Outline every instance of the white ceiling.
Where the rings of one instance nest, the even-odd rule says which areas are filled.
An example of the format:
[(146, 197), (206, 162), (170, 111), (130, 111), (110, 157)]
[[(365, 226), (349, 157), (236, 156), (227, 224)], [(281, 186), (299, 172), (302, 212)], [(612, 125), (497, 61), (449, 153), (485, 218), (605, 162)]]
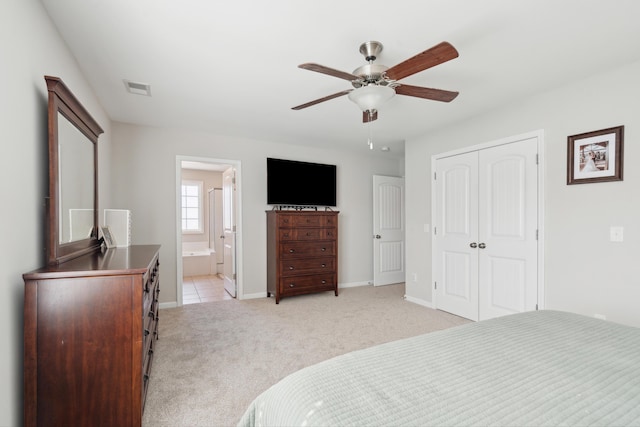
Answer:
[[(463, 0), (369, 1), (333, 0), (312, 1), (294, 0), (108, 0), (41, 0), (70, 48), (112, 120), (154, 126), (186, 128), (286, 143), (347, 148), (366, 151), (369, 131), (358, 108), (345, 96), (295, 112), (291, 107), (352, 87), (348, 81), (298, 68), (301, 63), (314, 62), (349, 73), (366, 62), (358, 50), (361, 42), (379, 40), (385, 47), (377, 61), (390, 67), (440, 42), (446, 40), (456, 47), (461, 57), (401, 80), (407, 84), (459, 91), (460, 95), (450, 104), (398, 95), (380, 110), (380, 117), (372, 126), (375, 147), (391, 146), (391, 155), (402, 153), (404, 140), (448, 124), (457, 122), (530, 94), (540, 92), (640, 59), (640, 0)], [(123, 79), (151, 84), (152, 97), (133, 95), (125, 90)]]

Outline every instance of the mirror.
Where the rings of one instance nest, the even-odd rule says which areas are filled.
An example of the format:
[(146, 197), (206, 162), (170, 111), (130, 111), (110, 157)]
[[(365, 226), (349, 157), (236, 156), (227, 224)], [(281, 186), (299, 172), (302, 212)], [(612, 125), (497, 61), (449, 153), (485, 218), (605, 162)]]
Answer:
[(47, 259), (49, 264), (58, 264), (85, 254), (99, 250), (98, 229), (97, 160), (97, 147), (98, 137), (103, 131), (61, 80), (57, 77), (45, 76), (49, 95), (48, 110), (49, 132), (49, 184), (47, 246)]

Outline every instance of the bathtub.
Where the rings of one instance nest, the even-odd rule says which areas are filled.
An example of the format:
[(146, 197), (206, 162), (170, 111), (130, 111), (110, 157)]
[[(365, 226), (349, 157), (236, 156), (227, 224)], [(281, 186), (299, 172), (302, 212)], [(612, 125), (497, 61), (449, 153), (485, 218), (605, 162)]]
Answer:
[(212, 266), (215, 266), (215, 250), (208, 247), (208, 242), (183, 242), (182, 247), (183, 273), (183, 277), (215, 274), (215, 271), (212, 270)]

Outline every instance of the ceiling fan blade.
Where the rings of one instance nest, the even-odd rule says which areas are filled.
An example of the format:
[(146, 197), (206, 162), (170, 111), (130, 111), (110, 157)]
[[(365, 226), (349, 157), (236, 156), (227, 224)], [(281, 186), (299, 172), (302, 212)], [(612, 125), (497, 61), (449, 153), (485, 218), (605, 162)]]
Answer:
[(377, 120), (378, 116), (378, 112), (377, 111), (373, 111), (373, 114), (369, 114), (369, 111), (364, 111), (363, 114), (363, 123), (366, 123), (371, 122)]
[(441, 42), (441, 43), (398, 64), (390, 68), (386, 71), (386, 75), (389, 79), (398, 80), (448, 61), (453, 59), (459, 56), (458, 52), (449, 42)]
[(458, 96), (459, 92), (449, 91), (438, 89), (406, 85), (403, 84), (394, 88), (397, 94), (445, 102), (450, 102)]
[(350, 81), (359, 79), (359, 77), (349, 73), (331, 68), (319, 64), (313, 63), (305, 63), (298, 66), (300, 68), (321, 73), (336, 77)]
[(321, 98), (317, 99), (313, 101), (293, 107), (291, 108), (294, 110), (300, 110), (317, 104), (326, 101), (345, 95), (352, 91), (354, 89), (348, 89), (350, 90), (346, 90)]

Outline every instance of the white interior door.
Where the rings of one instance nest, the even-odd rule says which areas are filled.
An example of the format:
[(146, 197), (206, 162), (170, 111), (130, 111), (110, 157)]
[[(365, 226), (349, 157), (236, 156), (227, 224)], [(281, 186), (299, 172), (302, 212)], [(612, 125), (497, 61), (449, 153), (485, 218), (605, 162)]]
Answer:
[(226, 290), (231, 296), (236, 297), (237, 293), (235, 252), (236, 242), (236, 229), (235, 206), (236, 201), (235, 182), (235, 171), (232, 167), (223, 172), (223, 227), (224, 245), (223, 254), (224, 260), (223, 267), (224, 285)]
[(536, 309), (538, 298), (538, 195), (537, 138), (532, 138), (436, 160), (435, 219), (434, 254), (435, 299), (437, 308), (474, 320), (482, 320), (503, 315)]
[(222, 205), (223, 207), (222, 188), (215, 188), (210, 190), (209, 191), (209, 247), (215, 250), (215, 255), (212, 262), (212, 274), (218, 274), (223, 272), (222, 268), (224, 259), (223, 256), (224, 251), (223, 218)]
[(478, 259), (477, 246), (478, 224), (478, 152), (471, 152), (438, 160), (436, 168), (436, 201), (434, 269), (437, 308), (474, 320), (478, 320)]
[(404, 252), (405, 240), (404, 195), (404, 179), (399, 177), (373, 176), (373, 214), (374, 260), (374, 286), (385, 285), (395, 283), (405, 282), (405, 256)]
[(537, 181), (537, 139), (530, 139), (479, 151), (480, 184), (479, 191), (479, 224), (478, 251), (480, 267), (479, 286), (479, 319), (481, 320), (519, 312), (535, 310), (537, 302)]

